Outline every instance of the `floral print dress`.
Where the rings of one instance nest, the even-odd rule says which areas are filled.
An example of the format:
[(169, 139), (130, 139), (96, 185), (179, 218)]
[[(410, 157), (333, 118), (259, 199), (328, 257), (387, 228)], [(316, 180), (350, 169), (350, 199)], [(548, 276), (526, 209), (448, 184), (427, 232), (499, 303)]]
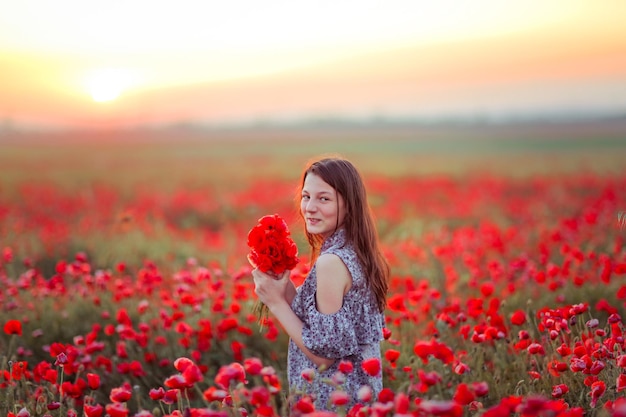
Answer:
[[(369, 358), (381, 358), (380, 343), (383, 338), (384, 316), (378, 309), (374, 295), (367, 284), (363, 270), (353, 246), (347, 241), (345, 229), (339, 229), (323, 243), (320, 254), (335, 254), (344, 262), (352, 277), (352, 286), (345, 295), (341, 309), (332, 314), (322, 314), (317, 310), (315, 297), (317, 283), (315, 265), (299, 288), (291, 306), (294, 312), (304, 323), (302, 334), (304, 345), (312, 352), (320, 356), (337, 360), (329, 368), (320, 371), (290, 339), (288, 353), (288, 374), (292, 403), (302, 394), (309, 394), (313, 396), (317, 410), (333, 410), (332, 406), (329, 402), (330, 395), (336, 388), (332, 383), (328, 383), (338, 371), (338, 365), (341, 360), (347, 360), (353, 362), (353, 371), (345, 376), (345, 381), (341, 386), (350, 396), (349, 408), (358, 402), (357, 391), (362, 385), (371, 386), (374, 399), (382, 389), (382, 375), (372, 376), (364, 372), (361, 366), (362, 361)], [(302, 377), (302, 371), (315, 368), (315, 379), (310, 383)]]

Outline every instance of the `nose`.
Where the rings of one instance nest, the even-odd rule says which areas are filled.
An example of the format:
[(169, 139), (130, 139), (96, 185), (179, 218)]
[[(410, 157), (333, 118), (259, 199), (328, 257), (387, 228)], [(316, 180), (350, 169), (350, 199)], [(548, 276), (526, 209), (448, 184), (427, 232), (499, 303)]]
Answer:
[(315, 212), (317, 208), (317, 207), (312, 198), (305, 203), (305, 211), (308, 212)]

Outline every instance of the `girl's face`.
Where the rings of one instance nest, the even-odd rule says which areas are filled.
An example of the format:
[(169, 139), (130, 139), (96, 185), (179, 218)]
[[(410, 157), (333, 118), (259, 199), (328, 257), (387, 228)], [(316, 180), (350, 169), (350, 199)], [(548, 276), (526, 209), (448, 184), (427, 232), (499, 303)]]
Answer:
[(310, 173), (305, 178), (301, 199), (301, 212), (305, 222), (307, 232), (313, 234), (320, 235), (325, 238), (329, 236), (337, 229), (342, 227), (345, 216), (345, 205), (342, 196), (332, 187), (317, 175)]

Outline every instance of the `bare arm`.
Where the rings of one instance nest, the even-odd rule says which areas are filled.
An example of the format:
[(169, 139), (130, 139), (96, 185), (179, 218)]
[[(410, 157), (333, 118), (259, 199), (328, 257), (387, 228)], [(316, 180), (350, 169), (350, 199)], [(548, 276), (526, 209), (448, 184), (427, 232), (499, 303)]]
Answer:
[(332, 314), (340, 310), (343, 305), (343, 298), (352, 285), (352, 278), (347, 268), (343, 262), (337, 255), (331, 254), (324, 254), (317, 259), (316, 264), (317, 273), (316, 306), (318, 311), (323, 314)]

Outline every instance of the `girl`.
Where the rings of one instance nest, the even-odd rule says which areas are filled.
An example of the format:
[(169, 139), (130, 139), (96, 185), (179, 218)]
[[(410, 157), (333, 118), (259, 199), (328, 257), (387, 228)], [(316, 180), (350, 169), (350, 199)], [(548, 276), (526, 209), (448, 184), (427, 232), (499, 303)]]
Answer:
[[(304, 283), (296, 290), (287, 271), (277, 279), (258, 270), (253, 271), (256, 294), (282, 325), (290, 337), (288, 352), (288, 378), (293, 401), (301, 394), (310, 394), (315, 400), (316, 410), (334, 409), (329, 402), (331, 393), (337, 389), (345, 390), (349, 398), (348, 408), (358, 402), (357, 392), (362, 385), (370, 386), (374, 399), (382, 389), (382, 374), (371, 376), (362, 369), (361, 364), (365, 359), (374, 358), (380, 360), (380, 342), (383, 338), (384, 316), (389, 268), (380, 251), (374, 222), (367, 202), (366, 191), (360, 174), (349, 161), (339, 158), (326, 158), (310, 164), (302, 175), (300, 213), (305, 223), (305, 229), (312, 253), (312, 268)], [(316, 375), (311, 383), (303, 377), (303, 371), (310, 373), (312, 369)], [(340, 363), (343, 370), (349, 361), (354, 369), (338, 375)], [(335, 381), (346, 380), (337, 388), (327, 382), (334, 376)]]

